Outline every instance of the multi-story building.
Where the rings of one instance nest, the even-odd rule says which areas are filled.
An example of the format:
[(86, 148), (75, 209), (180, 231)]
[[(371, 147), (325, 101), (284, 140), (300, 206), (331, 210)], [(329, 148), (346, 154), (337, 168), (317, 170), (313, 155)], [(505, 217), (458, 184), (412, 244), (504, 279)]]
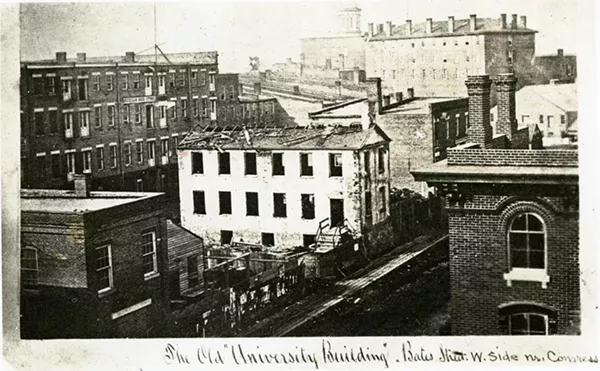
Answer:
[(423, 23), (413, 23), (410, 19), (401, 25), (395, 25), (388, 21), (374, 30), (373, 24), (369, 24), (369, 35), (366, 48), (366, 74), (371, 77), (381, 77), (384, 87), (399, 91), (411, 86), (423, 96), (466, 96), (464, 82), (468, 75), (486, 74), (494, 75), (510, 69), (518, 76), (521, 86), (527, 85), (534, 75), (533, 63), (535, 52), (535, 31), (527, 28), (526, 17), (513, 14), (509, 21), (505, 13), (497, 19), (489, 18), (479, 18), (472, 14), (469, 19), (456, 19), (451, 15), (447, 21), (433, 21), (430, 17)]
[(453, 335), (523, 335), (578, 334), (580, 322), (579, 218), (578, 155), (576, 150), (528, 149), (528, 127), (519, 130), (514, 106), (516, 81), (513, 74), (495, 76), (499, 111), (497, 134), (493, 135), (489, 119), (490, 81), (489, 76), (470, 76), (468, 81), (470, 119), (469, 142), (460, 148), (449, 149), (447, 160), (413, 171), (415, 179), (427, 182), (445, 196), (449, 221), (451, 301), (451, 326)]
[(76, 175), (75, 190), (21, 190), (21, 332), (23, 338), (80, 338), (147, 337), (164, 335), (162, 326), (168, 314), (167, 248), (166, 227), (162, 208), (164, 193), (89, 192), (89, 179)]
[(190, 133), (178, 147), (180, 162), (180, 191), (182, 226), (205, 239), (206, 244), (228, 244), (233, 240), (284, 248), (313, 245), (321, 221), (327, 220), (330, 227), (322, 233), (333, 233), (343, 227), (347, 227), (365, 236), (367, 246), (374, 237), (368, 232), (388, 222), (390, 182), (389, 139), (376, 125), (364, 128), (359, 125), (348, 127), (318, 127), (266, 128), (226, 130), (207, 130)]
[(577, 57), (574, 55), (565, 55), (563, 49), (558, 49), (556, 54), (541, 55), (535, 56), (535, 65), (541, 76), (537, 82), (537, 84), (548, 84), (553, 80), (557, 80), (563, 83), (572, 83), (576, 81), (577, 77)]
[(408, 188), (426, 195), (429, 189), (424, 182), (415, 182), (410, 172), (411, 169), (428, 165), (446, 158), (447, 148), (466, 142), (468, 126), (468, 102), (467, 98), (417, 97), (413, 88), (408, 89), (406, 96), (401, 92), (383, 95), (380, 78), (373, 78), (368, 80), (367, 98), (358, 99), (331, 106), (309, 113), (309, 117), (315, 124), (342, 125), (350, 125), (357, 122), (367, 125), (372, 121), (382, 128), (391, 139), (390, 152), (391, 183), (394, 188)]
[(170, 195), (177, 195), (177, 142), (197, 125), (232, 125), (230, 111), (242, 111), (238, 98), (239, 84), (235, 75), (218, 76), (218, 56), (216, 52), (207, 52), (152, 55), (137, 55), (129, 51), (124, 57), (109, 57), (87, 58), (85, 53), (78, 53), (76, 60), (67, 59), (66, 53), (57, 53), (56, 59), (21, 63), (21, 77), (22, 114), (21, 121), (23, 187), (50, 188), (69, 188), (73, 174), (91, 174), (93, 189), (116, 190), (163, 191)]

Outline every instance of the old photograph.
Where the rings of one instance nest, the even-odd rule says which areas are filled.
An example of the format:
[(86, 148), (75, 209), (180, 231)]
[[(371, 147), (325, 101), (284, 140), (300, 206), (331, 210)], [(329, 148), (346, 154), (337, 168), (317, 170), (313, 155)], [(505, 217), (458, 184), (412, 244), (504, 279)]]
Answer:
[(578, 65), (585, 55), (576, 55), (578, 3), (551, 0), (513, 1), (401, 1), (289, 2), (21, 3), (19, 9), (20, 202), (19, 219), (19, 334), (22, 339), (425, 337), (564, 335), (579, 337), (584, 332), (580, 256), (580, 221)]

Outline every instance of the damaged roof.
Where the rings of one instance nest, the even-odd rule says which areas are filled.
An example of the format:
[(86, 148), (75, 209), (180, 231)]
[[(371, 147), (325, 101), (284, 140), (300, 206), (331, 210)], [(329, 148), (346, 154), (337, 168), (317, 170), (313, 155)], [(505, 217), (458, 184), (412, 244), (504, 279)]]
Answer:
[(208, 127), (203, 130), (197, 130), (188, 134), (179, 145), (178, 149), (227, 150), (315, 150), (335, 149), (340, 150), (356, 150), (367, 146), (392, 141), (377, 125), (372, 125), (364, 131), (360, 125), (352, 126), (318, 126), (271, 128), (222, 128)]

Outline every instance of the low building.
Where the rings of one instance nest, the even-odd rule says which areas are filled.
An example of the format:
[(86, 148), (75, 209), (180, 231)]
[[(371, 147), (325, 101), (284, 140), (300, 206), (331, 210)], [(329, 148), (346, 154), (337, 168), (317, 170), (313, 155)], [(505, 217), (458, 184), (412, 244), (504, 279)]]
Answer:
[(348, 229), (364, 236), (366, 246), (385, 234), (389, 211), (390, 174), (389, 169), (389, 138), (377, 125), (363, 127), (359, 125), (350, 127), (298, 127), (286, 128), (222, 129), (208, 128), (191, 133), (179, 144), (181, 213), (182, 226), (205, 239), (206, 244), (229, 244), (233, 240), (283, 248), (319, 244), (318, 235), (337, 234)]
[(205, 292), (204, 281), (204, 245), (202, 239), (169, 220), (167, 220), (166, 225), (168, 240), (168, 250), (170, 294), (172, 300), (193, 300), (201, 296)]
[(149, 337), (161, 336), (169, 308), (167, 278), (167, 244), (165, 220), (162, 209), (164, 193), (89, 192), (89, 179), (75, 177), (75, 191), (51, 190), (21, 190), (21, 334), (23, 338), (86, 338)]
[[(552, 83), (543, 85), (534, 85), (526, 86), (516, 92), (516, 119), (520, 125), (537, 124), (544, 137), (543, 141), (544, 147), (571, 143), (577, 135), (577, 125), (572, 125), (577, 122), (578, 110), (577, 89), (576, 84), (563, 84), (553, 81)], [(498, 116), (498, 106), (492, 108), (490, 118), (492, 126), (496, 127)]]
[(316, 124), (341, 125), (362, 124), (367, 125), (372, 121), (382, 128), (390, 138), (390, 165), (392, 186), (398, 188), (408, 188), (426, 195), (428, 191), (425, 183), (414, 181), (409, 170), (430, 164), (445, 158), (447, 149), (465, 141), (468, 127), (468, 100), (464, 98), (418, 97), (412, 88), (405, 93), (399, 92), (383, 95), (380, 78), (368, 79), (368, 92), (366, 97), (323, 108), (309, 113), (310, 120)]
[(448, 159), (412, 172), (416, 180), (425, 181), (445, 197), (449, 221), (450, 250), (451, 310), (452, 335), (524, 335), (579, 334), (580, 314), (579, 223), (578, 156), (577, 150), (528, 149), (528, 127), (519, 130), (514, 108), (516, 79), (510, 74), (495, 76), (499, 112), (497, 134), (493, 136), (489, 118), (489, 98), (491, 81), (488, 76), (470, 76), (467, 81), (470, 115), (469, 144), (448, 150)]

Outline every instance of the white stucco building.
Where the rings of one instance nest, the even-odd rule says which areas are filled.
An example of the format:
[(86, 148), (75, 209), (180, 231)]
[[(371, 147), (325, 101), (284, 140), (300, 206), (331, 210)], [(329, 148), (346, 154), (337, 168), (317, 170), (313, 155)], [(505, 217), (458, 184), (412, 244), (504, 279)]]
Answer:
[(354, 125), (349, 127), (334, 126), (281, 128), (227, 129), (211, 129), (190, 133), (179, 145), (179, 170), (182, 225), (210, 243), (226, 244), (233, 240), (278, 247), (308, 246), (313, 243), (321, 221), (327, 220), (332, 229), (344, 225), (359, 233), (388, 220), (389, 212), (390, 173), (389, 154), (389, 137), (377, 126), (363, 127)]

